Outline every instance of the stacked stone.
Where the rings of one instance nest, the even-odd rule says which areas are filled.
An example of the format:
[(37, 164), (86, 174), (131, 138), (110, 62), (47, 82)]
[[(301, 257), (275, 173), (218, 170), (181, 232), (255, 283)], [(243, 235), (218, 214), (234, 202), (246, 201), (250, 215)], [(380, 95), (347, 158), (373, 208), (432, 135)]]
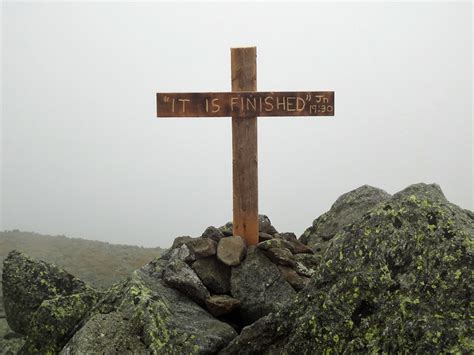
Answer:
[(184, 236), (175, 239), (172, 246), (162, 258), (168, 261), (163, 274), (163, 279), (168, 286), (181, 291), (216, 317), (221, 317), (237, 312), (244, 324), (248, 324), (269, 313), (277, 310), (284, 301), (306, 286), (319, 261), (312, 249), (299, 241), (293, 233), (278, 233), (266, 215), (259, 215), (259, 245), (248, 247), (242, 237), (232, 235), (232, 223), (230, 222), (219, 228), (209, 226), (201, 236), (196, 238)]

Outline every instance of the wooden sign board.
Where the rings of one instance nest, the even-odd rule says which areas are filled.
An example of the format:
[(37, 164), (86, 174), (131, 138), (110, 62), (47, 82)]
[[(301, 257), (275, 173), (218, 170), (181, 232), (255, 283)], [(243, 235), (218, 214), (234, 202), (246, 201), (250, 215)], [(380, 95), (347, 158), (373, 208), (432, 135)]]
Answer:
[(318, 91), (316, 92), (253, 92), (193, 93), (157, 93), (157, 117), (253, 117), (258, 116), (262, 117), (269, 116), (334, 116), (334, 91)]

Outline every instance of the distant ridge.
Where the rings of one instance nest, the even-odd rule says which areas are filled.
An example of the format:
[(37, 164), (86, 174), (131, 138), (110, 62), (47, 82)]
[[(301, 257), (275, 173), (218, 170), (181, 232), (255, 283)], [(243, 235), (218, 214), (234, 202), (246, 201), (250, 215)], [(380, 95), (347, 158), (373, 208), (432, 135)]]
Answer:
[(3, 261), (9, 252), (15, 249), (37, 258), (57, 265), (69, 271), (99, 289), (106, 288), (130, 274), (130, 272), (142, 266), (163, 252), (162, 248), (147, 248), (136, 246), (115, 244), (78, 238), (70, 238), (63, 235), (56, 236), (44, 235), (32, 232), (25, 232), (17, 230), (0, 232), (0, 275)]
[(8, 342), (12, 345), (16, 342), (21, 343), (20, 339), (3, 340), (5, 335), (11, 332), (6, 321), (3, 307), (2, 282), (3, 261), (11, 250), (18, 250), (39, 259), (56, 265), (69, 271), (99, 289), (105, 289), (128, 276), (134, 270), (139, 268), (162, 253), (165, 249), (157, 248), (149, 248), (127, 245), (115, 244), (78, 238), (70, 238), (63, 235), (56, 236), (44, 235), (32, 232), (27, 232), (16, 230), (0, 232), (0, 355), (9, 349)]

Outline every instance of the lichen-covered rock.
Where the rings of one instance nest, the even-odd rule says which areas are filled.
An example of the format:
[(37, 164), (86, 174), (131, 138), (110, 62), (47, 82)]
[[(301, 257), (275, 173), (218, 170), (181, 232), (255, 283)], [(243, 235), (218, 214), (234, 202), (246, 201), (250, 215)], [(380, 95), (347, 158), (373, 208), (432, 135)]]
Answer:
[(135, 325), (127, 319), (127, 316), (119, 311), (115, 311), (107, 314), (98, 313), (91, 316), (82, 328), (77, 331), (60, 353), (62, 355), (70, 355), (75, 354), (79, 355), (86, 354), (117, 354), (121, 353), (132, 354), (143, 354), (147, 353), (146, 345), (140, 340), (139, 331)]
[(296, 263), (300, 263), (303, 264), (306, 268), (314, 270), (320, 265), (322, 258), (320, 255), (310, 254), (306, 254), (302, 253), (304, 254), (297, 254), (294, 256)]
[(234, 266), (239, 264), (245, 257), (247, 249), (246, 243), (244, 239), (240, 236), (234, 236), (222, 238), (219, 242), (217, 249), (217, 257), (220, 261), (226, 265), (230, 266)]
[(180, 260), (185, 262), (190, 263), (194, 262), (196, 259), (194, 254), (187, 245), (183, 243), (179, 243), (175, 248), (171, 248), (164, 253), (163, 258), (169, 260)]
[(231, 272), (230, 267), (224, 264), (218, 260), (214, 257), (207, 257), (209, 258), (200, 259), (196, 261), (191, 265), (193, 269), (206, 287), (211, 291), (217, 294), (225, 294), (230, 292), (230, 276)]
[(376, 205), (390, 198), (389, 194), (382, 190), (368, 185), (365, 185), (340, 196), (332, 206), (330, 210), (314, 220), (312, 226), (307, 229), (300, 238), (300, 241), (313, 249), (316, 254), (323, 255), (329, 244), (329, 240), (335, 236), (337, 232), (341, 231), (343, 227), (347, 226), (355, 222)]
[(260, 320), (232, 341), (222, 354), (253, 353), (265, 354), (276, 353), (408, 353), (412, 354), (459, 353), (472, 353), (474, 349), (470, 308), (474, 284), (472, 274), (473, 266), (474, 214), (448, 202), (437, 185), (416, 184), (375, 205), (365, 214), (335, 235), (315, 274), (306, 288), (302, 290), (291, 304)]
[[(328, 247), (325, 253), (303, 253), (293, 233), (268, 234), (269, 240), (249, 248), (247, 256), (238, 266), (225, 267), (212, 255), (198, 260), (213, 248), (200, 243), (204, 238), (183, 237), (162, 257), (154, 260), (101, 295), (67, 273), (53, 266), (33, 260), (17, 252), (10, 254), (3, 276), (7, 314), (17, 325), (28, 335), (20, 353), (93, 354), (97, 353), (212, 354), (415, 353), (474, 353), (470, 304), (473, 292), (473, 263), (474, 213), (448, 203), (437, 185), (416, 184), (390, 197), (383, 191), (366, 186), (342, 196), (325, 215), (301, 239), (310, 244), (318, 238)], [(17, 349), (0, 340), (0, 353)], [(291, 261), (291, 267), (275, 264), (270, 258), (279, 263), (282, 255)], [(207, 234), (218, 235), (221, 242), (225, 233), (211, 229)], [(206, 287), (214, 293), (228, 293), (230, 269), (230, 295), (210, 295)], [(233, 327), (239, 330), (246, 325), (238, 336)]]
[(220, 230), (217, 228), (213, 226), (210, 226), (206, 228), (201, 237), (204, 238), (209, 238), (213, 240), (218, 243), (221, 238), (225, 237), (224, 233)]
[(213, 239), (200, 237), (198, 238), (194, 238), (187, 236), (176, 237), (173, 243), (171, 248), (166, 251), (162, 256), (164, 259), (171, 260), (180, 260), (190, 264), (197, 259), (208, 257), (216, 254), (216, 250), (217, 244)]
[(182, 293), (166, 286), (160, 276), (168, 261), (164, 259), (157, 259), (134, 273), (126, 280), (110, 288), (103, 299), (97, 304), (82, 323), (82, 325), (62, 350), (61, 354), (130, 353), (183, 354), (209, 354), (216, 353), (233, 339), (237, 334), (232, 327), (216, 319)]
[(43, 301), (39, 307), (34, 313), (29, 326), (28, 333), (25, 344), (20, 350), (20, 354), (47, 354), (58, 353), (63, 347), (69, 339), (69, 335), (76, 325), (83, 317), (90, 308), (97, 302), (99, 295), (97, 292), (91, 290), (82, 293), (65, 296), (58, 296), (52, 299)]
[(322, 257), (319, 255), (312, 254), (308, 254), (302, 253), (304, 254), (296, 254), (294, 257), (295, 261), (295, 265), (293, 267), (296, 272), (301, 275), (307, 277), (311, 277), (315, 272), (321, 261)]
[(306, 253), (313, 254), (313, 250), (308, 246), (299, 241), (294, 233), (284, 232), (286, 233), (277, 233), (273, 236), (276, 238), (285, 240), (289, 245), (288, 249), (289, 248), (292, 253), (295, 254)]
[[(245, 354), (263, 354), (263, 350), (268, 354), (274, 355), (283, 353), (279, 349), (274, 346), (276, 340), (280, 336), (284, 336), (283, 328), (277, 323), (277, 318), (274, 313), (270, 313), (270, 314), (259, 319), (250, 325), (244, 327), (238, 337), (234, 338), (227, 346), (218, 353), (220, 355)], [(312, 353), (318, 353), (316, 350)]]
[(276, 264), (279, 265), (294, 266), (295, 264), (295, 260), (293, 255), (289, 249), (285, 248), (270, 248), (272, 249), (265, 250), (264, 253), (266, 256)]
[(267, 241), (268, 240), (273, 239), (273, 236), (267, 233), (259, 232), (259, 242)]
[[(263, 250), (268, 250), (274, 248), (284, 248), (290, 250), (294, 254), (299, 254), (304, 253), (313, 254), (313, 250), (308, 246), (304, 244), (297, 240), (295, 235), (292, 233), (288, 233), (280, 234), (276, 233), (274, 238), (262, 241), (256, 246)], [(292, 237), (290, 236), (294, 236), (294, 240)]]
[(184, 244), (194, 239), (190, 236), (180, 236), (175, 238), (170, 249), (174, 249), (179, 247)]
[(17, 354), (23, 345), (26, 337), (24, 335), (17, 333), (11, 331), (5, 319), (0, 319), (0, 331), (2, 331), (2, 335), (0, 338), (0, 354), (5, 355), (13, 355)]
[(180, 260), (173, 260), (166, 265), (163, 274), (163, 279), (168, 286), (176, 289), (182, 292), (199, 304), (204, 305), (206, 299), (210, 296), (209, 292), (192, 268), (190, 267), (184, 262)]
[(268, 250), (274, 248), (282, 248), (291, 249), (291, 244), (286, 240), (279, 238), (275, 238), (261, 242), (257, 244), (257, 247), (262, 250)]
[(83, 282), (65, 271), (53, 265), (29, 257), (17, 251), (12, 251), (4, 261), (2, 283), (5, 311), (8, 322), (12, 330), (22, 334), (28, 334), (30, 321), (34, 313), (42, 303), (43, 301), (52, 299), (59, 296), (66, 296), (86, 292), (90, 292), (91, 289)]
[(261, 317), (273, 311), (277, 310), (286, 302), (295, 296), (295, 290), (282, 277), (278, 267), (267, 258), (260, 249), (251, 246), (248, 250), (247, 256), (241, 264), (232, 268), (231, 277), (231, 293), (233, 297), (241, 301), (240, 308), (240, 312), (245, 324), (249, 324)]
[(308, 277), (303, 276), (297, 273), (294, 269), (287, 266), (278, 265), (278, 267), (284, 280), (288, 282), (296, 291), (299, 291), (305, 287), (306, 287), (309, 282), (310, 278)]

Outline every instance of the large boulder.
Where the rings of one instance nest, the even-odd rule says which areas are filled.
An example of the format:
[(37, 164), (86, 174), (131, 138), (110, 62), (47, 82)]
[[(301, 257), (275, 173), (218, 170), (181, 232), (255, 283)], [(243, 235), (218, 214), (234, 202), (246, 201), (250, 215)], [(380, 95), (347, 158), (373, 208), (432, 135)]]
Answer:
[(376, 205), (385, 201), (390, 198), (389, 194), (382, 190), (368, 185), (365, 185), (340, 196), (331, 207), (330, 210), (314, 220), (312, 226), (306, 229), (300, 238), (300, 241), (312, 248), (317, 255), (323, 255), (327, 248), (331, 239), (340, 231), (345, 227), (355, 222)]
[(277, 353), (468, 353), (474, 352), (470, 306), (474, 284), (472, 274), (473, 266), (474, 214), (448, 202), (437, 185), (417, 184), (413, 185), (378, 204), (336, 234), (308, 286), (301, 291), (291, 303), (248, 327), (223, 350), (220, 354)]
[(181, 292), (167, 286), (162, 277), (168, 261), (164, 259), (156, 259), (141, 269), (136, 271), (126, 280), (109, 289), (103, 299), (97, 304), (83, 321), (81, 326), (62, 350), (61, 354), (124, 353), (144, 353), (173, 354), (190, 353), (209, 354), (216, 353), (233, 339), (237, 334), (233, 328), (227, 324), (216, 319)]
[[(238, 249), (232, 266), (221, 264), (215, 242), (238, 241), (237, 237), (226, 238), (224, 231), (211, 228), (200, 238), (180, 237), (165, 255), (152, 261), (102, 294), (60, 269), (16, 252), (11, 253), (5, 263), (4, 284), (6, 315), (26, 337), (20, 354), (51, 353), (72, 354), (145, 353), (168, 354), (195, 353), (208, 354), (391, 353), (474, 353), (470, 308), (474, 284), (472, 277), (473, 261), (474, 214), (449, 203), (437, 185), (416, 184), (392, 196), (367, 186), (341, 196), (324, 218), (317, 219), (314, 228), (302, 238), (313, 250), (298, 242), (294, 234), (261, 232), (262, 242), (245, 250), (245, 245)], [(23, 345), (19, 337), (16, 344), (0, 341), (1, 352), (11, 352)], [(326, 252), (319, 251), (311, 243), (314, 235), (325, 243)], [(10, 333), (8, 337), (18, 337), (17, 333)]]
[(290, 284), (284, 280), (278, 267), (268, 259), (260, 249), (251, 246), (248, 250), (247, 256), (241, 264), (232, 268), (231, 277), (231, 292), (232, 296), (240, 301), (240, 311), (244, 324), (249, 324), (271, 312), (278, 310), (286, 302), (294, 297), (297, 294)]
[(28, 334), (26, 341), (20, 351), (20, 354), (51, 354), (58, 353), (67, 342), (70, 334), (87, 312), (98, 300), (98, 294), (91, 292), (82, 292), (82, 293), (65, 296), (58, 296), (52, 299), (43, 301), (42, 303), (32, 316), (29, 327)]
[(141, 341), (139, 336), (135, 335), (140, 332), (133, 323), (127, 320), (127, 316), (119, 311), (115, 311), (110, 313), (99, 313), (92, 315), (82, 327), (74, 335), (60, 353), (61, 355), (72, 354), (118, 354), (122, 353), (129, 354), (143, 354), (147, 353), (146, 345)]
[(93, 290), (83, 282), (77, 278), (63, 270), (51, 264), (31, 258), (24, 254), (17, 251), (12, 251), (4, 261), (2, 282), (5, 312), (9, 325), (13, 331), (23, 334), (28, 334), (30, 322), (33, 315), (43, 302), (61, 296), (68, 296), (76, 294), (94, 294)]

